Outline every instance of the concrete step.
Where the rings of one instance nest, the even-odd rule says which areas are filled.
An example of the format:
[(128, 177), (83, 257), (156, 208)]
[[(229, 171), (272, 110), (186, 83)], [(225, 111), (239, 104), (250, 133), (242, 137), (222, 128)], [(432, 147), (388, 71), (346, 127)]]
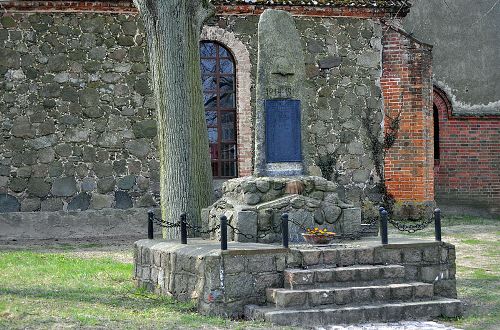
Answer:
[(359, 286), (344, 288), (331, 288), (315, 289), (297, 290), (278, 288), (273, 288), (267, 289), (267, 301), (274, 306), (279, 307), (304, 306), (343, 305), (358, 304), (376, 302), (409, 301), (429, 300), (434, 296), (433, 289), (433, 284), (416, 282), (414, 283), (393, 284), (378, 286)]
[(363, 286), (381, 284), (396, 283), (403, 280), (405, 275), (404, 267), (400, 265), (357, 265), (345, 267), (310, 269), (287, 269), (284, 273), (284, 284), (285, 288), (294, 289), (307, 289), (337, 286), (341, 287), (358, 286)]
[(449, 317), (456, 317), (462, 315), (462, 310), (461, 301), (454, 299), (447, 299), (442, 298), (433, 300), (417, 302), (406, 302), (396, 303), (374, 304), (358, 306), (343, 307), (335, 306), (326, 306), (319, 308), (310, 308), (306, 309), (294, 308), (263, 307), (254, 305), (249, 305), (245, 307), (245, 315), (247, 319), (251, 319), (265, 321), (273, 323), (277, 325), (294, 326), (306, 326), (311, 327), (332, 324), (350, 324), (377, 321), (378, 322), (394, 322), (402, 320), (425, 319), (432, 319), (440, 316)]

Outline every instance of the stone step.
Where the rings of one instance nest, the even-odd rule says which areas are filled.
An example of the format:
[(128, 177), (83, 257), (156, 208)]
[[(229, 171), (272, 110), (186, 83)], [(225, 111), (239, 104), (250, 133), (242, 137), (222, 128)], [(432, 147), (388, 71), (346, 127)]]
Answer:
[(405, 273), (404, 266), (398, 265), (357, 265), (345, 267), (310, 269), (287, 269), (284, 273), (284, 284), (285, 288), (294, 289), (307, 289), (337, 286), (341, 287), (356, 286), (363, 286), (381, 284), (396, 283), (404, 279)]
[(247, 305), (245, 308), (245, 317), (249, 319), (265, 321), (273, 323), (277, 325), (292, 326), (302, 326), (306, 325), (309, 327), (326, 325), (331, 324), (350, 324), (377, 321), (378, 322), (394, 322), (402, 320), (430, 319), (442, 316), (445, 317), (456, 317), (462, 315), (462, 308), (460, 300), (440, 298), (433, 300), (414, 302), (388, 303), (346, 307), (332, 306), (328, 306), (307, 309), (293, 308), (289, 308), (265, 307), (253, 305)]
[(434, 296), (433, 288), (433, 284), (416, 282), (412, 283), (392, 284), (380, 286), (362, 286), (343, 288), (330, 288), (299, 290), (295, 290), (279, 288), (270, 288), (266, 290), (267, 297), (267, 301), (274, 306), (279, 307), (304, 306), (308, 306), (312, 307), (324, 305), (345, 305), (378, 302), (407, 301), (416, 301), (430, 299)]

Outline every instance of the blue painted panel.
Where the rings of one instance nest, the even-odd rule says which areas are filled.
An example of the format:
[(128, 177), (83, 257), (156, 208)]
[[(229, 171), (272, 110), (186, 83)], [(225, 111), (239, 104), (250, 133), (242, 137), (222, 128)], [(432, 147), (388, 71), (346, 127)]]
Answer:
[(301, 117), (300, 100), (266, 100), (264, 104), (266, 117), (266, 157), (268, 163), (283, 162), (302, 162), (301, 145)]

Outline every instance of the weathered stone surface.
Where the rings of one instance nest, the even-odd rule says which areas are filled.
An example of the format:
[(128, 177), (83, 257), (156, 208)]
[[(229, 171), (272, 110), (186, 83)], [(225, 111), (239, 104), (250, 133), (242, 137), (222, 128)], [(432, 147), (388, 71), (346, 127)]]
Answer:
[[(253, 211), (240, 211), (236, 213), (236, 226), (242, 233), (257, 236), (257, 213)], [(235, 233), (235, 240), (241, 242), (255, 242), (256, 240), (251, 238), (247, 238), (239, 233)]]
[(50, 191), (51, 185), (42, 178), (30, 178), (28, 182), (27, 189), (28, 193), (31, 195), (38, 197), (46, 197)]
[(46, 212), (48, 212), (59, 211), (63, 209), (63, 203), (62, 199), (58, 198), (48, 198), (41, 201), (41, 211)]
[(139, 158), (143, 158), (147, 156), (150, 152), (150, 148), (149, 141), (146, 139), (140, 139), (136, 140), (132, 140), (125, 142), (125, 148), (133, 155)]
[[(303, 96), (302, 83), (305, 79), (305, 66), (297, 64), (305, 62), (300, 37), (294, 21), (292, 15), (285, 11), (267, 9), (260, 17), (258, 25), (258, 72), (256, 83), (257, 104), (255, 125), (256, 135), (254, 158), (254, 172), (256, 176), (287, 174), (292, 172), (296, 175), (302, 174), (302, 165), (298, 163), (278, 163), (273, 163), (271, 167), (267, 165), (266, 155), (265, 118), (264, 100), (289, 98), (301, 101)], [(287, 39), (282, 38), (286, 33)], [(302, 135), (305, 136), (305, 128)]]
[(156, 137), (157, 131), (156, 125), (156, 121), (154, 120), (143, 120), (145, 121), (138, 122), (134, 124), (132, 128), (135, 136), (137, 138), (151, 138)]
[(90, 208), (98, 210), (106, 208), (111, 208), (113, 201), (113, 196), (100, 194), (94, 193), (91, 199)]
[(74, 195), (77, 191), (76, 182), (74, 178), (72, 177), (62, 177), (64, 178), (59, 178), (54, 180), (51, 191), (52, 195), (57, 196), (70, 196)]
[(21, 211), (24, 212), (32, 212), (39, 211), (41, 207), (41, 200), (38, 198), (25, 198), (27, 199), (23, 199), (21, 203)]
[(16, 197), (15, 197), (11, 195), (2, 193), (1, 195), (0, 193), (0, 213), (9, 212), (16, 212), (20, 211), (20, 204)]
[(129, 194), (127, 192), (121, 191), (115, 191), (115, 208), (123, 209), (127, 209), (133, 207), (133, 203), (131, 198)]
[(147, 194), (138, 198), (136, 203), (135, 206), (136, 207), (147, 207), (156, 206), (157, 204), (154, 198), (151, 194)]
[(84, 211), (88, 209), (90, 205), (91, 197), (91, 195), (85, 192), (81, 193), (76, 196), (69, 202), (67, 207), (68, 211), (75, 210), (79, 210)]
[(96, 189), (97, 187), (96, 180), (93, 178), (84, 178), (81, 183), (81, 190), (84, 192), (90, 192)]
[(335, 56), (329, 56), (319, 60), (318, 64), (321, 70), (322, 69), (330, 69), (336, 67), (338, 67), (342, 62), (342, 61), (341, 57)]
[(97, 188), (99, 192), (104, 194), (113, 191), (116, 183), (114, 177), (107, 177), (105, 178), (99, 179), (97, 183)]
[(135, 183), (136, 179), (134, 175), (128, 175), (118, 180), (117, 188), (124, 190), (128, 190), (132, 189)]

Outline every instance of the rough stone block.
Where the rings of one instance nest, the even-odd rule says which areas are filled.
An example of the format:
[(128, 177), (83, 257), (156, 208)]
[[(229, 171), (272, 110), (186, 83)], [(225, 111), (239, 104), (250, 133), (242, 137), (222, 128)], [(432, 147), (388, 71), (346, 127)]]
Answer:
[(372, 299), (372, 292), (371, 288), (367, 287), (369, 288), (354, 288), (353, 291), (353, 302), (363, 303), (370, 302)]
[(271, 273), (267, 274), (256, 274), (255, 277), (255, 293), (260, 296), (263, 296), (266, 289), (274, 287), (282, 287), (283, 285), (283, 275), (278, 273)]
[(255, 277), (250, 274), (244, 273), (235, 274), (227, 275), (224, 282), (226, 291), (225, 292), (228, 297), (235, 298), (239, 298), (251, 296), (255, 296), (255, 287), (254, 285), (255, 281)]
[(406, 263), (418, 263), (422, 261), (422, 250), (418, 249), (404, 249), (403, 252), (403, 262)]
[(271, 254), (262, 256), (248, 256), (248, 264), (247, 271), (252, 273), (275, 272), (276, 270), (276, 266), (274, 260), (274, 256)]
[[(256, 236), (257, 234), (257, 221), (258, 217), (256, 212), (252, 211), (237, 211), (235, 221), (235, 226), (244, 234)], [(255, 242), (255, 238), (248, 238), (243, 235), (239, 233), (235, 233), (235, 241), (242, 242)]]
[(382, 270), (382, 277), (386, 279), (393, 278), (404, 278), (405, 274), (405, 269), (404, 267), (400, 267), (390, 266), (388, 267), (384, 267)]
[(378, 286), (372, 288), (373, 299), (376, 301), (387, 301), (390, 299), (391, 295), (391, 288), (387, 286)]
[(381, 258), (383, 263), (388, 264), (400, 264), (402, 259), (401, 258), (401, 250), (397, 249), (383, 249), (381, 252)]
[(418, 284), (414, 286), (414, 298), (420, 299), (423, 298), (432, 298), (434, 294), (434, 288), (432, 284)]
[(336, 265), (338, 262), (338, 251), (336, 250), (324, 250), (323, 253), (323, 263), (330, 266), (332, 265)]
[(322, 252), (320, 251), (316, 251), (310, 250), (312, 251), (302, 251), (303, 259), (303, 265), (307, 266), (316, 265), (322, 263)]
[(370, 248), (368, 249), (357, 249), (356, 252), (356, 260), (357, 264), (373, 264), (374, 260), (374, 250)]
[(421, 276), (422, 280), (426, 282), (430, 282), (437, 281), (440, 277), (441, 270), (439, 265), (437, 266), (425, 266), (421, 268)]
[(361, 281), (366, 281), (375, 280), (379, 278), (380, 276), (380, 269), (376, 267), (368, 267), (364, 268), (359, 268), (356, 273), (356, 279), (360, 280)]
[(341, 282), (348, 282), (355, 281), (356, 277), (356, 271), (352, 269), (344, 268), (337, 268), (335, 271), (335, 280)]
[(226, 274), (231, 274), (243, 272), (248, 261), (247, 257), (241, 256), (226, 256), (224, 262), (224, 267)]
[(419, 270), (420, 266), (405, 265), (404, 274), (405, 279), (410, 280), (415, 280), (419, 279)]
[(439, 263), (441, 257), (440, 248), (437, 246), (434, 247), (426, 248), (423, 250), (423, 261), (431, 263)]
[(385, 319), (381, 321), (395, 322), (400, 320), (401, 319), (404, 312), (404, 306), (401, 304), (392, 304), (384, 307), (384, 311)]
[(275, 293), (274, 301), (277, 307), (302, 306), (305, 305), (307, 297), (307, 296), (304, 292), (298, 291), (279, 291)]
[(339, 305), (343, 305), (348, 304), (352, 302), (352, 289), (348, 288), (340, 288), (336, 290), (335, 291), (334, 296), (334, 300), (335, 304)]
[(453, 302), (445, 304), (442, 305), (441, 311), (441, 315), (445, 317), (451, 317), (449, 318), (461, 316), (463, 314), (462, 305), (458, 300), (457, 302)]
[(342, 210), (342, 214), (340, 218), (339, 223), (341, 230), (342, 235), (355, 235), (359, 233), (361, 228), (361, 208), (346, 208)]
[(355, 263), (355, 250), (353, 249), (342, 249), (338, 251), (338, 264), (342, 266), (347, 266), (354, 265)]
[(319, 283), (328, 283), (333, 282), (334, 278), (334, 272), (330, 269), (319, 269), (315, 271), (315, 277), (316, 275), (315, 281)]
[(308, 300), (310, 305), (313, 306), (325, 305), (334, 303), (334, 292), (331, 290), (327, 290), (317, 289), (319, 290), (314, 290), (309, 292), (308, 295)]
[(314, 282), (314, 272), (310, 271), (289, 271), (285, 270), (284, 274), (285, 282), (285, 287), (292, 287), (292, 288), (296, 285), (312, 285)]
[(412, 291), (413, 289), (411, 285), (405, 284), (391, 284), (389, 286), (391, 290), (391, 299), (394, 300), (401, 300), (403, 301), (410, 300), (412, 296)]
[(449, 280), (442, 280), (435, 283), (434, 284), (434, 293), (435, 295), (449, 298), (457, 298), (456, 284), (456, 280), (455, 279), (451, 279)]

